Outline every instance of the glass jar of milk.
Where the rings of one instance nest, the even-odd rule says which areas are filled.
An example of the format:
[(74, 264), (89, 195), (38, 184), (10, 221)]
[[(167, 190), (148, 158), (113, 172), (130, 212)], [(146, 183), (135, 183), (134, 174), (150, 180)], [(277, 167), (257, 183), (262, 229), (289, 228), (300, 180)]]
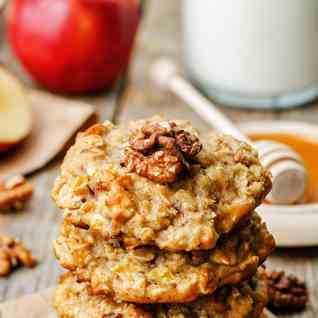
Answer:
[(186, 66), (192, 78), (209, 96), (222, 103), (234, 106), (241, 106), (263, 108), (268, 108), (272, 107), (285, 108), (299, 105), (312, 100), (318, 96), (318, 0), (183, 0), (183, 23), (185, 59)]

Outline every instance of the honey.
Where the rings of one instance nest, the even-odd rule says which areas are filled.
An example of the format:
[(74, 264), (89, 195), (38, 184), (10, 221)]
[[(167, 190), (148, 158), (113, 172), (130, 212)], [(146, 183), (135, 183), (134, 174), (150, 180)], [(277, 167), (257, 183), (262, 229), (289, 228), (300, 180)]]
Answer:
[(291, 134), (279, 133), (273, 134), (254, 134), (249, 137), (254, 141), (263, 140), (270, 140), (279, 142), (287, 145), (294, 149), (302, 158), (309, 175), (308, 186), (305, 197), (305, 203), (314, 203), (318, 202), (318, 139), (316, 143), (314, 140), (306, 139), (303, 137)]

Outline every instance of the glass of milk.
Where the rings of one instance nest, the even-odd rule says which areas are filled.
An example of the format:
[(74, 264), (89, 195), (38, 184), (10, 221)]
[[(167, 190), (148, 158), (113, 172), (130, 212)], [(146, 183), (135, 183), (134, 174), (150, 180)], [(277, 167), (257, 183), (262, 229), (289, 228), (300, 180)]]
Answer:
[(318, 0), (183, 0), (183, 28), (185, 59), (186, 66), (192, 79), (210, 96), (220, 103), (236, 106), (240, 106), (260, 108), (286, 108), (300, 105), (315, 99), (318, 95)]

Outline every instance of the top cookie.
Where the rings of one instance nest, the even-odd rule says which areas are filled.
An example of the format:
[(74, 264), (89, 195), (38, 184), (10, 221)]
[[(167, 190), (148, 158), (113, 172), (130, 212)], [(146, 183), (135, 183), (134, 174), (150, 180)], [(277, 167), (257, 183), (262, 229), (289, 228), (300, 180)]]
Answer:
[(62, 165), (61, 174), (56, 180), (52, 195), (58, 206), (63, 210), (65, 219), (78, 227), (89, 229), (102, 235), (106, 238), (120, 237), (127, 249), (143, 245), (154, 245), (162, 249), (173, 251), (185, 251), (209, 249), (213, 248), (220, 235), (228, 232), (244, 217), (255, 209), (271, 189), (270, 173), (261, 166), (256, 152), (248, 145), (229, 136), (214, 134), (201, 138), (188, 122), (174, 120), (169, 122), (156, 118), (132, 123), (128, 129), (114, 127), (111, 123), (97, 124), (78, 136), (75, 144), (68, 152)]

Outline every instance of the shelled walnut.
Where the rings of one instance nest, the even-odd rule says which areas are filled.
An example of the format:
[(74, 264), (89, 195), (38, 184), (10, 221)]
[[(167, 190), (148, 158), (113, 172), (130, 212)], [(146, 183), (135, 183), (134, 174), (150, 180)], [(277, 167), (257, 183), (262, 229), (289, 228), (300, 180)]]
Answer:
[(30, 250), (24, 247), (22, 243), (8, 236), (0, 234), (0, 277), (9, 276), (14, 269), (21, 266), (32, 268), (36, 265), (36, 261), (33, 256)]
[(201, 151), (202, 147), (198, 137), (186, 131), (177, 129), (175, 122), (163, 122), (159, 123), (153, 123), (147, 124), (133, 134), (133, 136), (129, 141), (129, 147), (126, 149), (123, 164), (130, 172), (134, 172), (155, 182), (162, 183), (171, 183), (176, 181), (179, 174), (184, 170), (189, 167), (191, 162), (197, 154)]
[(307, 289), (306, 284), (295, 276), (286, 274), (282, 271), (274, 271), (270, 273), (267, 273), (268, 279), (269, 303), (269, 307), (274, 309), (291, 311), (292, 310), (299, 310), (304, 309), (308, 301), (308, 293)]
[(15, 209), (21, 209), (27, 201), (29, 201), (33, 194), (33, 189), (32, 185), (28, 182), (26, 180), (23, 176), (19, 175), (15, 175), (7, 178), (3, 180), (0, 180), (0, 210)]

